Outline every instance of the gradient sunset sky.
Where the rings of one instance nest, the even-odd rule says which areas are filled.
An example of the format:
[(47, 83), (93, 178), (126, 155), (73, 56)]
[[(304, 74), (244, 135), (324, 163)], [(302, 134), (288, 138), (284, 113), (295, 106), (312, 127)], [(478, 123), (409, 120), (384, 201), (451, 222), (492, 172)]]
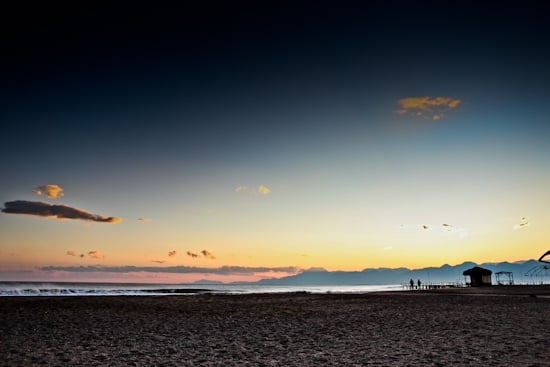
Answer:
[(550, 248), (550, 11), (543, 1), (476, 1), (442, 2), (403, 1), (335, 2), (272, 3), (210, 2), (197, 6), (131, 8), (94, 6), (70, 8), (15, 9), (2, 26), (4, 56), (2, 62), (0, 172), (0, 280), (17, 280), (186, 282), (198, 279), (248, 280), (285, 275), (313, 267), (335, 270), (361, 270), (368, 267), (421, 267), (464, 262), (515, 261), (537, 258)]

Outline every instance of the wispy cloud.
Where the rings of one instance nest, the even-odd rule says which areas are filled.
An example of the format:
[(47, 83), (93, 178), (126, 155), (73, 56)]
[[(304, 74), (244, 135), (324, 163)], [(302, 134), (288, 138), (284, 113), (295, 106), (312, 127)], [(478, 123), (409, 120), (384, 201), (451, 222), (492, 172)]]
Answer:
[(256, 188), (245, 186), (244, 185), (236, 187), (234, 190), (237, 193), (243, 193), (254, 194), (267, 195), (271, 193), (271, 189), (265, 185), (261, 184), (256, 187)]
[(529, 226), (530, 226), (529, 218), (525, 217), (521, 217), (519, 223), (515, 224), (513, 227), (515, 230), (525, 228)]
[(152, 260), (152, 262), (161, 264), (166, 262), (163, 260)]
[(104, 216), (88, 212), (84, 210), (63, 205), (52, 205), (47, 203), (21, 200), (17, 200), (4, 203), (3, 213), (12, 214), (21, 214), (38, 216), (43, 217), (48, 217), (56, 219), (74, 219), (106, 223), (117, 223), (121, 221), (121, 218)]
[(447, 223), (443, 223), (445, 224), (437, 225), (425, 224), (412, 226), (404, 224), (400, 224), (399, 228), (403, 230), (411, 230), (409, 229), (425, 232), (429, 232), (438, 228), (443, 232), (456, 235), (461, 238), (466, 238), (469, 234), (468, 230), (464, 229), (464, 228), (453, 225)]
[(33, 190), (32, 190), (35, 194), (39, 196), (43, 194), (47, 196), (48, 198), (52, 199), (56, 199), (61, 197), (64, 196), (64, 189), (59, 186), (60, 185), (52, 184), (47, 184), (45, 185), (39, 186)]
[(466, 238), (469, 234), (469, 233), (466, 229), (449, 224), (445, 223), (446, 224), (442, 224), (442, 227), (443, 231), (448, 232), (446, 233), (454, 234), (461, 238)]
[(212, 259), (216, 259), (216, 257), (210, 252), (206, 250), (202, 250), (201, 253), (205, 258)]
[(169, 257), (173, 257), (176, 256), (177, 252), (174, 250), (170, 251), (169, 250), (168, 255)]
[(239, 186), (235, 188), (234, 191), (238, 193), (245, 192), (247, 191), (247, 187), (245, 186)]
[(449, 97), (436, 97), (424, 96), (422, 97), (408, 97), (398, 100), (399, 108), (395, 111), (400, 115), (405, 115), (416, 116), (430, 119), (436, 121), (444, 117), (447, 112), (457, 107), (461, 103), (460, 99)]
[(141, 218), (137, 218), (137, 221), (142, 222), (150, 222), (153, 220), (149, 218), (139, 217)]
[(94, 266), (49, 266), (39, 267), (38, 269), (44, 271), (86, 272), (105, 272), (118, 273), (141, 272), (162, 273), (201, 274), (234, 275), (248, 275), (262, 273), (275, 273), (296, 274), (302, 270), (296, 266), (280, 267), (253, 267), (231, 266), (224, 266), (215, 268), (180, 266), (173, 266), (163, 267), (153, 266), (149, 267), (145, 266), (102, 266), (96, 265)]
[(100, 251), (94, 250), (92, 251), (89, 251), (88, 254), (89, 257), (97, 259), (104, 258), (106, 257), (98, 252)]
[(70, 250), (66, 252), (66, 255), (71, 256), (77, 256), (77, 254), (73, 251)]

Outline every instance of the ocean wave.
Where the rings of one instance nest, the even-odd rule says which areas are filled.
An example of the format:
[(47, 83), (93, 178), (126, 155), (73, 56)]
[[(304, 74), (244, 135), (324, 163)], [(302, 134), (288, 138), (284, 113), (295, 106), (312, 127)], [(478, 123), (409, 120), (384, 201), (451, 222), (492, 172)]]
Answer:
[(376, 291), (382, 291), (403, 290), (401, 285), (366, 285), (316, 286), (291, 286), (235, 285), (231, 284), (215, 285), (207, 285), (207, 287), (196, 287), (192, 285), (168, 284), (122, 284), (100, 283), (51, 283), (29, 282), (0, 282), (0, 297), (5, 296), (116, 296), (158, 296), (212, 294), (241, 294), (264, 293), (294, 293), (299, 292), (320, 294), (327, 293), (366, 293)]

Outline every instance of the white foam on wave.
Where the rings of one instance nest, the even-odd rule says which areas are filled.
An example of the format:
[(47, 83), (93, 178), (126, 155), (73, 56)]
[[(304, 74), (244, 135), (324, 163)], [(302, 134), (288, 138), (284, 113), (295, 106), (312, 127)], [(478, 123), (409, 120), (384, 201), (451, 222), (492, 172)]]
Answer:
[(367, 293), (377, 291), (398, 291), (403, 289), (401, 285), (347, 285), (325, 286), (293, 286), (237, 285), (230, 284), (216, 285), (194, 285), (156, 284), (116, 284), (94, 283), (48, 283), (0, 282), (0, 297), (5, 296), (147, 296), (188, 295), (209, 293), (226, 294), (283, 293), (293, 293), (300, 292), (320, 294)]

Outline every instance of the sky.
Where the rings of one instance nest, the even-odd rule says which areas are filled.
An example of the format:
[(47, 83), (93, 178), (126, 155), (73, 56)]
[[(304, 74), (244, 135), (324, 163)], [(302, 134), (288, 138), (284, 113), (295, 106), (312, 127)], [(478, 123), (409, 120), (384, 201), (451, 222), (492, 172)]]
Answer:
[(150, 5), (144, 8), (90, 4), (71, 8), (48, 4), (40, 8), (10, 9), (10, 20), (1, 26), (4, 54), (1, 64), (0, 225), (0, 280), (171, 282), (255, 280), (290, 275), (311, 268), (348, 271), (382, 267), (417, 268), (474, 261), (481, 262), (535, 260), (550, 248), (550, 126), (549, 122), (550, 90), (550, 8), (541, 1), (438, 2), (422, 1), (322, 2), (214, 2), (173, 6)]

